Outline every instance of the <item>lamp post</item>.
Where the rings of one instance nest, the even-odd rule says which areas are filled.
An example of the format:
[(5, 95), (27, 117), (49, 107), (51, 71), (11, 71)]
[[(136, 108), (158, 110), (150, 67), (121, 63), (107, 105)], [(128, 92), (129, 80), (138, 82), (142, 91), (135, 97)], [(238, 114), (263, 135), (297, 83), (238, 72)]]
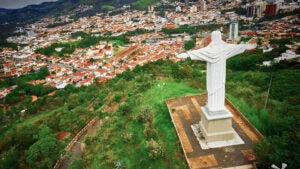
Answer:
[(163, 97), (162, 92), (164, 86), (166, 86), (166, 83), (164, 83), (156, 85), (160, 88), (160, 91), (161, 101), (163, 101)]

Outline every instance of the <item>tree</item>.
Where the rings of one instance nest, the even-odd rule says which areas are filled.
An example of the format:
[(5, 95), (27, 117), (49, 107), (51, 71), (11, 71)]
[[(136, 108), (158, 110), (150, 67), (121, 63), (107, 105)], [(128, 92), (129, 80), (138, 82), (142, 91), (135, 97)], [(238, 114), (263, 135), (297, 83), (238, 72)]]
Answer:
[(94, 58), (90, 58), (90, 62), (93, 63), (95, 62), (95, 59)]
[(23, 150), (26, 149), (36, 141), (37, 141), (37, 138), (35, 138), (32, 136), (38, 132), (38, 130), (36, 126), (24, 126), (14, 131), (13, 141), (15, 145), (18, 145), (18, 148)]
[(40, 69), (37, 75), (39, 76), (37, 78), (39, 79), (43, 79), (50, 74), (48, 68), (46, 67), (44, 67)]
[(193, 71), (192, 67), (186, 64), (187, 65), (182, 65), (184, 66), (180, 67), (179, 71), (180, 73), (180, 77), (183, 78), (188, 78), (192, 77), (193, 73)]
[(178, 63), (173, 63), (171, 66), (171, 74), (172, 74), (174, 78), (179, 78), (180, 76), (180, 67)]
[(264, 138), (259, 142), (255, 144), (254, 145), (254, 150), (257, 156), (257, 158), (258, 164), (260, 168), (268, 168), (273, 164), (279, 165), (280, 166), (283, 162), (287, 163), (289, 168), (299, 168), (300, 166), (300, 165), (297, 160), (298, 159), (300, 158), (300, 154), (299, 151), (297, 151), (300, 147), (298, 143), (300, 138), (300, 134), (295, 132), (291, 133), (291, 132), (284, 134), (281, 136), (273, 136)]
[(120, 76), (124, 78), (126, 81), (130, 81), (134, 76), (133, 72), (127, 69), (127, 70), (123, 72)]
[(17, 151), (14, 147), (11, 149), (3, 155), (1, 159), (0, 157), (0, 168), (3, 169), (10, 169), (19, 168), (17, 163), (16, 160), (20, 158), (19, 155), (18, 149)]
[(194, 40), (189, 40), (191, 41), (185, 41), (184, 45), (184, 49), (187, 50), (193, 49), (194, 48), (196, 44)]
[(5, 120), (6, 118), (5, 111), (4, 113), (3, 109), (0, 109), (0, 120), (1, 118), (0, 122)]
[(131, 108), (129, 104), (127, 103), (121, 103), (118, 108), (118, 111), (121, 112), (122, 115), (129, 114), (129, 113), (131, 110)]
[(300, 48), (299, 46), (296, 50), (296, 54), (300, 54)]
[(78, 96), (75, 94), (71, 94), (68, 98), (68, 103), (67, 104), (68, 110), (72, 110), (73, 109), (77, 106), (78, 106), (80, 102), (79, 101)]
[(161, 9), (158, 14), (159, 16), (164, 17), (165, 17), (165, 11), (162, 9)]
[(5, 103), (12, 104), (16, 103), (20, 101), (20, 97), (18, 93), (15, 91), (16, 89), (15, 90), (11, 92), (7, 95), (6, 96), (4, 99), (5, 99)]
[(51, 168), (53, 164), (57, 159), (59, 156), (59, 148), (58, 143), (55, 137), (51, 134), (50, 130), (47, 126), (43, 126), (40, 130), (38, 134), (38, 140), (33, 144), (32, 144), (26, 152), (26, 162), (33, 168)]
[(117, 92), (114, 94), (114, 96), (113, 101), (118, 102), (120, 102), (122, 98), (123, 95), (121, 93)]
[(121, 91), (125, 92), (123, 91), (126, 90), (127, 84), (126, 86), (127, 81), (125, 79), (121, 78), (120, 78), (116, 84), (115, 82), (114, 89), (114, 90)]

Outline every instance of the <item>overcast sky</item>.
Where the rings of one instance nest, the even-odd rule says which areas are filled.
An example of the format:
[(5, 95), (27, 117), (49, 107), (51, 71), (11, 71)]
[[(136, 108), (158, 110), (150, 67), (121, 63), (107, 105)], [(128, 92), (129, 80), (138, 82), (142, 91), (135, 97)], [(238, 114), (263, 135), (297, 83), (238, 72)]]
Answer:
[(47, 2), (56, 1), (58, 0), (0, 0), (0, 8), (15, 9), (20, 8), (33, 4), (39, 4), (43, 2)]

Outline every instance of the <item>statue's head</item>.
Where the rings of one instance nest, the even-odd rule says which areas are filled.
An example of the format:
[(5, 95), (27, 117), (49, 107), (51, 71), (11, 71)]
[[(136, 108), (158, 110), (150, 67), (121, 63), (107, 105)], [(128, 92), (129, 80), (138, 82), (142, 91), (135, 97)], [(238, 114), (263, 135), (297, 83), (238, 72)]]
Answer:
[(222, 41), (221, 32), (217, 30), (218, 31), (213, 31), (211, 35), (211, 41), (214, 42), (221, 42)]

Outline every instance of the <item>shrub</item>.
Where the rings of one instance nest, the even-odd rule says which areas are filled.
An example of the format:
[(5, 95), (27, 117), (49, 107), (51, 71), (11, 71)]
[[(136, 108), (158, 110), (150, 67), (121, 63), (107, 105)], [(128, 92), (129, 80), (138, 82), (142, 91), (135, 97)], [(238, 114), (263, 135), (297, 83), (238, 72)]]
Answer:
[(157, 159), (162, 156), (163, 152), (162, 151), (161, 145), (154, 140), (152, 139), (149, 141), (147, 141), (146, 145), (149, 151), (148, 154), (149, 158), (153, 159)]
[(154, 127), (153, 129), (153, 125), (150, 123), (146, 123), (145, 127), (143, 131), (143, 135), (147, 138), (149, 139), (149, 138), (153, 139), (151, 138), (156, 138), (158, 133), (158, 132)]
[(141, 111), (137, 118), (138, 122), (139, 122), (143, 123), (148, 122), (152, 123), (153, 121), (153, 116), (154, 116), (152, 111), (151, 108), (147, 107), (143, 107), (141, 110)]
[(123, 136), (125, 142), (127, 142), (127, 143), (131, 142), (133, 137), (131, 136), (133, 136), (132, 133), (125, 133)]
[(77, 159), (79, 158), (75, 159), (74, 159), (71, 164), (69, 168), (70, 169), (79, 169), (83, 168), (83, 163), (82, 159)]
[(125, 115), (125, 114), (130, 112), (131, 110), (131, 108), (128, 103), (121, 103), (118, 108), (118, 112), (122, 113), (121, 114), (121, 115)]
[(114, 96), (114, 97), (113, 101), (118, 102), (120, 102), (122, 98), (122, 94), (118, 93), (117, 92)]

